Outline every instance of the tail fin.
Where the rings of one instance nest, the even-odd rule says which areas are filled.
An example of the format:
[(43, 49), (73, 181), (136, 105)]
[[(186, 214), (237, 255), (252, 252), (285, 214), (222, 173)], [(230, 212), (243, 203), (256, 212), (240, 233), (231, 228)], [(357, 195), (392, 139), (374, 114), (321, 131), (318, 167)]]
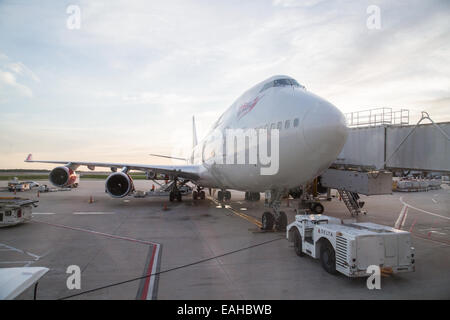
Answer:
[(193, 147), (195, 147), (196, 146), (198, 142), (197, 141), (197, 136), (196, 129), (195, 118), (194, 115), (192, 119), (193, 123)]

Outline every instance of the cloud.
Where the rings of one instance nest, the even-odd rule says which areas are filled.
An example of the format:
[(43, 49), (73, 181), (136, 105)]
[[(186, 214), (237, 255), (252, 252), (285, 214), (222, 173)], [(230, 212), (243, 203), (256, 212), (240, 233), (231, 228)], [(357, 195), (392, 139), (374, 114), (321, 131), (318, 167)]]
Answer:
[[(31, 70), (21, 62), (11, 62), (8, 56), (0, 52), (0, 98), (4, 101), (10, 98), (16, 94), (27, 97), (32, 97), (33, 95), (32, 90), (28, 86), (24, 84), (19, 82), (18, 78), (25, 80), (30, 79), (36, 82), (40, 82), (39, 77)], [(14, 91), (9, 91), (8, 89), (12, 89)]]
[(288, 8), (297, 7), (309, 7), (314, 6), (324, 1), (325, 0), (273, 0), (272, 4), (274, 5), (272, 6), (279, 6)]
[[(32, 92), (30, 88), (17, 82), (16, 76), (12, 73), (10, 72), (4, 71), (0, 69), (0, 87), (1, 91), (5, 90), (6, 91), (8, 87), (12, 87), (15, 91), (16, 92), (21, 93), (20, 94), (28, 97), (32, 97)], [(4, 94), (0, 94), (0, 97), (4, 97), (6, 95)]]
[(20, 62), (14, 62), (6, 65), (6, 67), (18, 75), (22, 76), (26, 76), (30, 78), (36, 82), (40, 82), (40, 80), (38, 76), (35, 73), (22, 63)]
[[(447, 111), (450, 83), (450, 31), (448, 22), (449, 2), (433, 0), (388, 1), (296, 0), (239, 1), (169, 0), (163, 2), (151, 1), (92, 1), (82, 0), (77, 2), (81, 9), (81, 30), (66, 29), (66, 4), (62, 2), (23, 3), (0, 2), (0, 28), (1, 48), (8, 56), (0, 52), (0, 107), (1, 113), (0, 136), (5, 119), (19, 119), (33, 130), (33, 136), (41, 142), (29, 143), (34, 147), (45, 146), (47, 153), (67, 139), (72, 147), (66, 154), (98, 149), (103, 152), (110, 147), (124, 154), (133, 151), (130, 142), (141, 150), (164, 153), (175, 142), (181, 145), (190, 145), (190, 127), (192, 114), (196, 115), (199, 137), (233, 101), (251, 86), (275, 74), (286, 74), (294, 77), (309, 90), (332, 102), (345, 112), (367, 109), (371, 107), (404, 107), (416, 112), (425, 109), (438, 121), (448, 121), (450, 115)], [(381, 7), (381, 30), (367, 30), (367, 6), (372, 4)], [(169, 123), (176, 128), (168, 130)], [(142, 161), (149, 161), (145, 155)]]

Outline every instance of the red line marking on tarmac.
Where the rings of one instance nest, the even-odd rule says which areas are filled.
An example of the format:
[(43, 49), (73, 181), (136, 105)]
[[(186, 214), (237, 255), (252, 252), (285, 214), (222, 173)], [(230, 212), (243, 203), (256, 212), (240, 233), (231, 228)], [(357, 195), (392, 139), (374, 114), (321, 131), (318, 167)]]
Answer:
[(414, 219), (414, 220), (410, 228), (409, 232), (413, 232), (412, 231), (416, 223), (417, 219), (418, 218)]
[(72, 230), (85, 232), (102, 236), (105, 236), (111, 238), (139, 243), (143, 244), (156, 246), (158, 243), (142, 240), (126, 237), (100, 232), (76, 227), (73, 227), (65, 225), (57, 224), (46, 222), (35, 220), (32, 221), (34, 222), (44, 224), (56, 227), (68, 229)]
[[(150, 287), (150, 283), (152, 279), (152, 273), (155, 260), (155, 255), (160, 244), (154, 242), (142, 240), (110, 234), (81, 228), (58, 224), (51, 223), (35, 220), (33, 222), (44, 224), (51, 226), (72, 230), (76, 231), (80, 231), (111, 238), (115, 239), (122, 240), (149, 245), (153, 246), (152, 256), (146, 274), (147, 277), (145, 283), (144, 290), (143, 288), (141, 299), (146, 300), (148, 296), (148, 291)], [(153, 292), (153, 286), (152, 289)]]
[(157, 250), (157, 246), (154, 246), (153, 249), (152, 254), (146, 274), (147, 277), (145, 281), (144, 287), (142, 293), (141, 300), (147, 300), (149, 287), (153, 266), (155, 255), (155, 254)]
[(424, 240), (426, 240), (442, 244), (449, 246), (450, 246), (450, 242), (443, 240), (431, 239), (431, 234), (429, 237), (422, 235), (418, 233), (412, 232), (413, 235)]

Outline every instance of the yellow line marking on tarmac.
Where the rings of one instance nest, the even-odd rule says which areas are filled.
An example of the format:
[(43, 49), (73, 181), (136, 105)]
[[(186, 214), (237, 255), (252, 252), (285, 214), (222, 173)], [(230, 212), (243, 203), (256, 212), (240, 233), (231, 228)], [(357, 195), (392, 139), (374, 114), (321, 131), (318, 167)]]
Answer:
[(222, 204), (218, 201), (215, 199), (211, 197), (208, 197), (208, 199), (215, 203), (217, 206), (215, 207), (221, 207), (230, 211), (236, 215), (246, 220), (260, 228), (262, 227), (262, 225), (260, 221), (253, 217), (238, 211), (234, 210), (230, 205), (226, 205), (222, 206)]

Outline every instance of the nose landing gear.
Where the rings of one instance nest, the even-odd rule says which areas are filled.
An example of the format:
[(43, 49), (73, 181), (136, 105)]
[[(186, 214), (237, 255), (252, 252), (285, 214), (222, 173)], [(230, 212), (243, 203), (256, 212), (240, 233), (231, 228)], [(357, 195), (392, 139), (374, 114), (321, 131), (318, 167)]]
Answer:
[(275, 190), (270, 191), (271, 196), (266, 205), (272, 209), (273, 213), (268, 211), (264, 212), (262, 216), (262, 225), (261, 229), (267, 231), (271, 231), (275, 226), (275, 231), (285, 231), (287, 226), (287, 217), (284, 211), (280, 211), (281, 199), (282, 192)]
[(258, 192), (245, 192), (245, 200), (252, 201), (259, 201), (260, 199), (260, 193)]

